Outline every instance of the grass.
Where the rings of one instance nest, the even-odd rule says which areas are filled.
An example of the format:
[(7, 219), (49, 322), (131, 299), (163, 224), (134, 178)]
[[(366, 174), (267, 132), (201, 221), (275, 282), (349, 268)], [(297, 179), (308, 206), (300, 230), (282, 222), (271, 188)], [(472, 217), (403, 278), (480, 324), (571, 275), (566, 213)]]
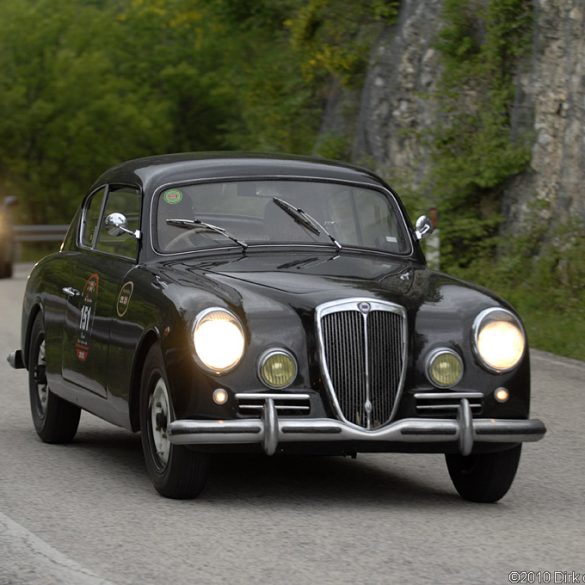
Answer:
[(516, 297), (513, 293), (507, 297), (518, 312), (523, 320), (526, 329), (530, 347), (568, 357), (585, 361), (585, 303), (580, 310), (559, 310), (555, 304), (550, 302), (546, 296), (542, 294), (527, 299), (524, 295)]

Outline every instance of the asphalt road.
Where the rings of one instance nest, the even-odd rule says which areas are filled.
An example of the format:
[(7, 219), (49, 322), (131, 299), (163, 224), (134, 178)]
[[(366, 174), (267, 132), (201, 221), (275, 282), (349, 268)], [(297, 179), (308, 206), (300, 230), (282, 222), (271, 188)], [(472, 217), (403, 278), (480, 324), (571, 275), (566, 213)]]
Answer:
[(185, 502), (165, 500), (154, 491), (144, 469), (139, 438), (84, 413), (75, 443), (67, 446), (45, 445), (37, 438), (30, 419), (25, 371), (12, 371), (2, 357), (19, 345), (20, 306), (28, 267), (20, 266), (14, 279), (0, 281), (0, 574), (0, 585), (248, 584), (471, 583), (506, 584), (511, 571), (551, 571), (522, 582), (570, 583), (572, 571), (585, 577), (585, 363), (533, 352), (533, 415), (544, 420), (550, 431), (542, 442), (525, 445), (519, 473), (509, 495), (497, 505), (477, 505), (460, 500), (450, 483), (442, 455), (361, 455), (356, 459), (224, 457), (215, 461), (207, 488), (198, 500)]

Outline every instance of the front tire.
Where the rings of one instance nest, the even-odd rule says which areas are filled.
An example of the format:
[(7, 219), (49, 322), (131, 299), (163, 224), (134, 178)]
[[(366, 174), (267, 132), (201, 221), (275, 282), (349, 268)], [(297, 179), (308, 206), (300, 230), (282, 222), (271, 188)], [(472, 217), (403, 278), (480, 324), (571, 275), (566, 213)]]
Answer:
[(146, 356), (141, 383), (140, 412), (141, 437), (146, 466), (150, 477), (156, 490), (163, 496), (174, 499), (191, 499), (197, 497), (206, 484), (208, 472), (207, 456), (190, 450), (185, 447), (171, 444), (166, 433), (167, 424), (174, 418), (168, 383), (161, 354), (160, 348), (156, 345), (151, 348)]
[(522, 444), (505, 451), (489, 453), (473, 454), (466, 456), (455, 454), (446, 454), (446, 461), (451, 480), (461, 497), (465, 500), (482, 503), (493, 503), (502, 498), (509, 490), (514, 480), (519, 464)]
[(29, 393), (32, 417), (35, 429), (40, 438), (47, 443), (59, 444), (71, 442), (77, 432), (81, 412), (80, 408), (68, 402), (51, 392), (47, 381), (46, 372), (47, 367), (45, 334), (42, 316), (40, 312), (35, 319), (31, 333), (28, 356)]

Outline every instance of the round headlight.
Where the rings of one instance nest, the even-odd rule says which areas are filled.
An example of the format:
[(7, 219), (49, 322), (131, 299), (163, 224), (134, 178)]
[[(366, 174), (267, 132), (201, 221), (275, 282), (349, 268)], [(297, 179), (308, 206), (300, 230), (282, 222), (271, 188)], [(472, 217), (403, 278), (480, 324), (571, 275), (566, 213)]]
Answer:
[(524, 354), (526, 344), (524, 331), (518, 318), (508, 310), (492, 308), (482, 311), (475, 320), (473, 328), (474, 348), (481, 362), (487, 369), (499, 373), (510, 371), (517, 366)]
[(454, 350), (443, 348), (434, 351), (430, 356), (427, 363), (427, 376), (432, 384), (440, 388), (449, 388), (454, 386), (461, 380), (463, 373), (463, 363), (461, 357)]
[(211, 308), (200, 313), (196, 319), (193, 334), (194, 345), (196, 354), (203, 366), (216, 373), (224, 373), (235, 367), (243, 357), (245, 342), (244, 331), (238, 319), (231, 313), (224, 309), (218, 308)]
[(282, 389), (291, 385), (294, 381), (297, 375), (297, 363), (293, 355), (287, 351), (282, 349), (269, 350), (260, 357), (258, 372), (260, 380), (268, 387), (274, 389)]

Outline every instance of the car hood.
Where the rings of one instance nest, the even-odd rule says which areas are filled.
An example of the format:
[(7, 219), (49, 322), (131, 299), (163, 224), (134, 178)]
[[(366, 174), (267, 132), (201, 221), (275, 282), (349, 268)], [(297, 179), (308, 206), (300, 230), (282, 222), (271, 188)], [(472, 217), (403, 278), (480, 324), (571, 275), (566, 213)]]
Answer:
[(324, 302), (345, 298), (370, 298), (394, 302), (403, 306), (409, 311), (417, 312), (423, 308), (433, 311), (438, 308), (443, 315), (459, 315), (465, 310), (477, 311), (488, 306), (501, 305), (502, 301), (484, 289), (428, 269), (424, 265), (408, 259), (379, 255), (356, 254), (343, 251), (339, 254), (310, 253), (306, 252), (292, 252), (252, 253), (245, 256), (228, 256), (203, 259), (187, 259), (175, 260), (166, 269), (184, 284), (190, 283), (213, 292), (229, 304), (239, 304), (246, 298), (263, 297), (268, 301), (309, 309)]

